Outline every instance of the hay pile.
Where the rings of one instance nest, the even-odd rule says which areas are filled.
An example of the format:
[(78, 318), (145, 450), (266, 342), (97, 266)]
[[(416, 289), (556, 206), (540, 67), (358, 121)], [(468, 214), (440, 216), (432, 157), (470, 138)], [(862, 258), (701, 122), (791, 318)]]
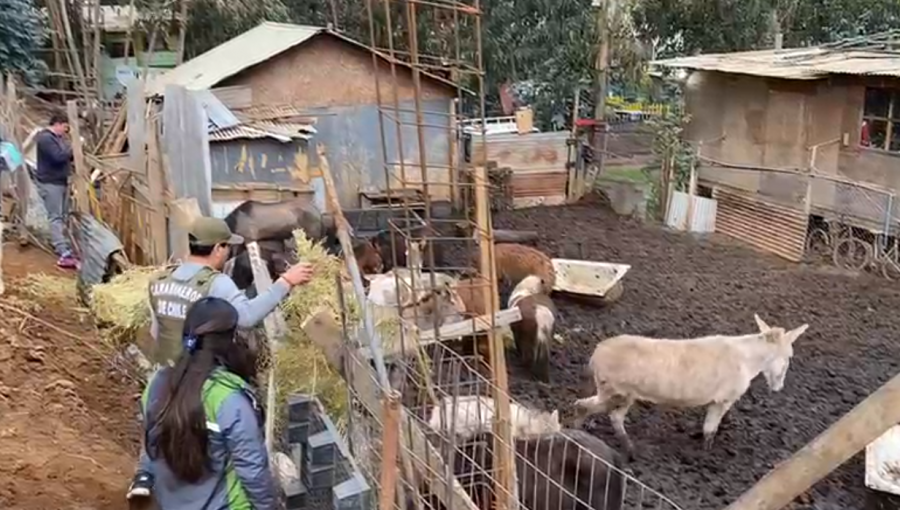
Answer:
[[(314, 313), (326, 310), (339, 325), (341, 318), (341, 303), (337, 285), (341, 276), (342, 262), (338, 257), (328, 254), (323, 245), (307, 238), (301, 230), (295, 233), (297, 257), (302, 261), (313, 265), (315, 269), (313, 279), (306, 285), (292, 292), (281, 306), (288, 328), (288, 336), (275, 356), (275, 369), (278, 401), (280, 407), (288, 396), (295, 393), (305, 393), (317, 396), (340, 429), (346, 424), (349, 406), (348, 389), (342, 377), (330, 366), (323, 353), (307, 336), (302, 327), (303, 322)], [(344, 292), (348, 323), (359, 322), (360, 308), (351, 292)]]
[(117, 276), (109, 282), (94, 286), (90, 305), (91, 311), (100, 330), (102, 338), (115, 346), (119, 346), (134, 342), (139, 330), (150, 325), (149, 292), (149, 283), (152, 276), (158, 272), (161, 268), (137, 266)]
[(75, 280), (61, 276), (45, 274), (46, 273), (32, 273), (17, 282), (17, 287), (23, 292), (31, 297), (38, 298), (45, 302), (51, 302), (55, 304), (64, 304), (68, 306), (72, 306), (78, 302), (78, 297)]

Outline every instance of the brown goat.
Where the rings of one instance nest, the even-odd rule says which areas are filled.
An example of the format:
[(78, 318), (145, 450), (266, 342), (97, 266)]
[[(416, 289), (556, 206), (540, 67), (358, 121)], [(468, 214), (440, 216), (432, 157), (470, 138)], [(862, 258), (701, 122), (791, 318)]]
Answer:
[(359, 269), (362, 274), (378, 274), (382, 272), (384, 268), (384, 264), (381, 252), (374, 239), (371, 239), (355, 244), (353, 248), (354, 253)]
[(457, 293), (465, 306), (465, 317), (477, 317), (487, 313), (487, 306), (484, 300), (484, 287), (490, 283), (486, 279), (480, 276), (460, 279), (455, 286)]
[(554, 333), (555, 319), (557, 312), (553, 302), (550, 297), (542, 292), (544, 285), (540, 278), (534, 275), (530, 275), (519, 282), (509, 299), (509, 308), (516, 307), (520, 310), (522, 319), (511, 326), (519, 356), (538, 379), (544, 382), (549, 382), (549, 351)]
[(515, 285), (528, 276), (533, 275), (540, 277), (543, 282), (543, 292), (548, 295), (552, 292), (556, 278), (555, 270), (549, 256), (534, 248), (519, 244), (509, 243), (495, 244), (495, 260), (498, 280), (504, 281), (508, 284)]

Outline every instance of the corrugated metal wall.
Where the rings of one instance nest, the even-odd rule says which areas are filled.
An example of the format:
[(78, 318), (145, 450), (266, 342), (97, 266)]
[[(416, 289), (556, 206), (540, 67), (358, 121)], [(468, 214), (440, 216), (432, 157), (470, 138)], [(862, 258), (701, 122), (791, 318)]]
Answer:
[(210, 143), (210, 155), (213, 184), (243, 184), (256, 183), (295, 184), (298, 180), (302, 182), (304, 177), (293, 172), (306, 173), (305, 180), (309, 179), (306, 151), (307, 142), (303, 140), (295, 140), (291, 142), (283, 143), (273, 139), (241, 139)]
[[(319, 113), (315, 126), (317, 133), (312, 141), (325, 145), (327, 158), (338, 189), (342, 206), (350, 208), (359, 208), (359, 191), (383, 191), (386, 187), (384, 164), (377, 105), (337, 107), (310, 110), (312, 114)], [(384, 118), (387, 160), (399, 176), (399, 161), (404, 160), (408, 180), (420, 176), (418, 140), (413, 102), (402, 102), (399, 116), (391, 113)], [(450, 98), (423, 101), (424, 121), (423, 135), (425, 140), (427, 162), (438, 166), (429, 168), (429, 181), (447, 181), (449, 175), (447, 169), (450, 146), (449, 118)], [(399, 117), (401, 124), (402, 159), (398, 147), (397, 124), (391, 117)], [(319, 164), (315, 150), (310, 150), (313, 168)], [(446, 189), (434, 189), (432, 193), (446, 194), (450, 191)]]
[(802, 260), (805, 250), (805, 244), (808, 222), (808, 217), (803, 211), (762, 200), (759, 195), (752, 194), (738, 190), (719, 187), (714, 190), (714, 197), (717, 201), (716, 231), (738, 239), (758, 249), (778, 255), (788, 260), (798, 262)]

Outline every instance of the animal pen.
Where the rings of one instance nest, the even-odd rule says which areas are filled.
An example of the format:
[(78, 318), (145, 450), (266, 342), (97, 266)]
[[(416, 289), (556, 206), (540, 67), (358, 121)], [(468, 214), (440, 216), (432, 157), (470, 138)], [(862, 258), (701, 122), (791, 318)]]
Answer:
[[(352, 281), (352, 293), (339, 289), (344, 306), (339, 326), (328, 314), (313, 315), (304, 326), (310, 339), (325, 350), (328, 361), (344, 375), (350, 391), (348, 435), (350, 450), (376, 492), (379, 508), (471, 510), (512, 509), (521, 504), (533, 510), (646, 508), (677, 509), (676, 505), (621, 469), (615, 455), (603, 457), (595, 439), (585, 441), (582, 432), (559, 430), (529, 438), (514, 437), (524, 413), (509, 395), (503, 328), (520, 319), (519, 309), (501, 310), (496, 278), (489, 192), (489, 167), (483, 162), (469, 163), (453, 154), (445, 165), (428, 159), (424, 128), (445, 128), (451, 140), (459, 140), (460, 112), (450, 113), (449, 128), (425, 125), (421, 81), (423, 73), (446, 73), (458, 83), (472, 83), (472, 91), (457, 85), (458, 104), (483, 126), (485, 106), (482, 60), (480, 0), (452, 1), (443, 0), (366, 3), (374, 68), (382, 58), (390, 64), (391, 76), (387, 83), (374, 73), (385, 178), (393, 265), (403, 256), (408, 268), (395, 268), (388, 277), (394, 290), (392, 302), (374, 304), (366, 294), (352, 248), (352, 231), (342, 212), (329, 168), (323, 168), (328, 208), (336, 217), (338, 233)], [(481, 315), (447, 323), (436, 309), (452, 290), (446, 274), (470, 275), (472, 283), (466, 290), (481, 297), (485, 306)], [(463, 218), (439, 219), (433, 215), (430, 190), (451, 184)], [(403, 108), (399, 101), (397, 66), (413, 68), (414, 108)], [(417, 20), (427, 17), (441, 21), (442, 32), (420, 42)], [(352, 325), (353, 301), (362, 305), (360, 325)], [(415, 141), (401, 135), (403, 126), (415, 127)], [(442, 247), (454, 251), (455, 257), (437, 257)], [(435, 179), (435, 169), (447, 171), (447, 179)], [(483, 127), (477, 144), (486, 144)], [(387, 140), (395, 140), (396, 151), (389, 149)], [(398, 154), (397, 161), (388, 160), (388, 154)]]

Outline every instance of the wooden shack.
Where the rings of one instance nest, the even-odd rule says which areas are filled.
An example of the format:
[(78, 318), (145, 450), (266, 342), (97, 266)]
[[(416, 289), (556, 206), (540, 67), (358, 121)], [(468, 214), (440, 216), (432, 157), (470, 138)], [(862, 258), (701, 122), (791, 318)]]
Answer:
[[(181, 65), (149, 83), (146, 93), (151, 96), (163, 95), (167, 85), (180, 85), (190, 90), (210, 89), (244, 122), (312, 123), (315, 128), (315, 137), (309, 142), (323, 145), (344, 207), (359, 208), (362, 194), (384, 192), (388, 175), (397, 177), (402, 162), (409, 180), (421, 180), (419, 147), (415, 122), (412, 70), (407, 65), (396, 64), (397, 82), (395, 87), (390, 64), (380, 57), (376, 76), (372, 52), (364, 45), (328, 28), (265, 22), (253, 29)], [(421, 98), (424, 119), (422, 131), (427, 153), (423, 155), (428, 182), (447, 182), (447, 186), (432, 186), (430, 192), (438, 197), (449, 196), (451, 156), (455, 146), (450, 114), (457, 94), (456, 84), (438, 76), (423, 72)], [(292, 172), (296, 177), (294, 185), (315, 188), (320, 195), (325, 189), (317, 181), (321, 162), (316, 150), (309, 150), (309, 172)], [(382, 102), (387, 154), (383, 155), (376, 80), (380, 80), (383, 95)], [(393, 92), (396, 87), (399, 99), (400, 112), (392, 112)], [(399, 141), (394, 118), (401, 122)]]
[(685, 135), (700, 149), (699, 183), (719, 201), (717, 229), (795, 261), (802, 257), (809, 215), (835, 218), (876, 231), (891, 230), (899, 218), (894, 196), (900, 188), (900, 174), (896, 170), (900, 162), (900, 53), (879, 50), (863, 40), (856, 43), (811, 48), (704, 55), (659, 61), (654, 65), (682, 71), (689, 123)]

